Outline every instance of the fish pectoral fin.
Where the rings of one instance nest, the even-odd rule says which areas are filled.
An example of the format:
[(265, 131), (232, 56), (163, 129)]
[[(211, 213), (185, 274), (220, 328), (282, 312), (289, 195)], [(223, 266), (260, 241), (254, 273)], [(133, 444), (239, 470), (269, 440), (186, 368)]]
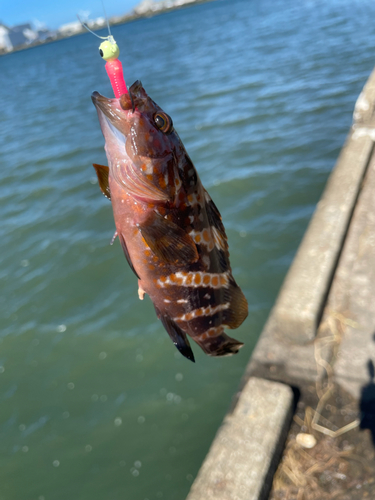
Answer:
[(186, 334), (177, 324), (176, 322), (171, 319), (168, 315), (160, 313), (156, 307), (155, 307), (157, 315), (161, 321), (163, 325), (170, 337), (172, 341), (181, 354), (185, 357), (195, 363), (195, 358)]
[(110, 191), (108, 178), (109, 174), (109, 168), (110, 167), (97, 164), (93, 164), (94, 169), (95, 168), (99, 183), (99, 186), (103, 194), (109, 199), (111, 199), (111, 195)]
[(170, 264), (183, 264), (196, 262), (199, 257), (196, 245), (190, 235), (176, 224), (166, 219), (159, 214), (153, 211), (147, 220), (143, 223), (137, 225), (145, 241), (155, 255), (164, 262)]
[(124, 236), (120, 233), (118, 233), (118, 236), (123, 250), (127, 261), (131, 269), (138, 279), (140, 279), (134, 267), (129, 254)]
[(154, 202), (165, 202), (169, 200), (169, 194), (161, 189), (160, 189), (141, 172), (133, 163), (129, 161), (122, 165), (122, 169), (117, 169), (115, 174), (117, 179), (126, 186), (126, 190), (132, 197), (139, 198)]

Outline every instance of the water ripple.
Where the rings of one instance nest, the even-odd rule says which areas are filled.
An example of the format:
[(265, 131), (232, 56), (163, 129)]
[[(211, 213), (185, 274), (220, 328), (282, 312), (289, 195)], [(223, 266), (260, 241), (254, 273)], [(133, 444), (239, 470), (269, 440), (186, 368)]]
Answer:
[[(238, 357), (212, 361), (196, 351), (197, 364), (186, 364), (169, 341), (148, 299), (138, 301), (136, 280), (127, 265), (118, 242), (109, 246), (114, 227), (110, 203), (102, 197), (91, 163), (106, 163), (103, 139), (90, 97), (93, 90), (112, 95), (102, 61), (97, 55), (97, 40), (89, 34), (0, 58), (1, 105), (0, 109), (1, 163), (0, 300), (0, 381), (3, 401), (0, 435), (4, 452), (0, 460), (1, 480), (11, 498), (54, 498), (58, 500), (78, 496), (93, 500), (118, 496), (137, 499), (152, 498), (161, 490), (165, 500), (185, 497), (190, 484), (185, 477), (195, 474), (225, 411), (310, 218), (350, 126), (355, 101), (372, 68), (375, 50), (374, 2), (367, 0), (308, 0), (302, 3), (289, 0), (222, 0), (112, 28), (120, 48), (128, 84), (140, 78), (149, 94), (170, 114), (203, 181), (221, 211), (228, 232), (233, 270), (249, 301), (251, 315), (236, 334), (246, 345)], [(139, 462), (141, 482), (133, 474), (124, 480), (124, 462), (130, 469)], [(22, 78), (15, 78), (14, 68), (22, 67)], [(176, 373), (183, 374), (183, 382), (176, 381)]]

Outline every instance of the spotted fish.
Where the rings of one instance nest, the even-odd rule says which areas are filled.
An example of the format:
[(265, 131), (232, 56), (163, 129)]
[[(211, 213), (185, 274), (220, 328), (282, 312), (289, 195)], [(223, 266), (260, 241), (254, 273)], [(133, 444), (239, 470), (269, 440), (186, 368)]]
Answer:
[(202, 184), (195, 168), (173, 126), (172, 120), (147, 94), (138, 80), (130, 87), (129, 92), (118, 98), (108, 99), (96, 92), (92, 93), (92, 100), (96, 108), (105, 141), (105, 150), (110, 167), (95, 164), (101, 190), (112, 202), (116, 231), (128, 262), (138, 281), (140, 299), (146, 293), (150, 296), (158, 316), (178, 350), (187, 358), (194, 361), (194, 356), (188, 340), (188, 335), (210, 356), (222, 356), (236, 353), (243, 344), (227, 335), (224, 330), (238, 328), (248, 315), (247, 301), (233, 278), (230, 265), (227, 238), (219, 211)]

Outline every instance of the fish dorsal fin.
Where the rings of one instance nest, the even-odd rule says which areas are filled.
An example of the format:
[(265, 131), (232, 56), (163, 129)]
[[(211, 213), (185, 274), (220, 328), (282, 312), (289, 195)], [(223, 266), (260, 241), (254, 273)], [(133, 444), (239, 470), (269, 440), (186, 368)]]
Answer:
[(181, 228), (176, 224), (163, 217), (159, 214), (153, 211), (145, 222), (137, 225), (145, 241), (155, 255), (161, 260), (166, 263), (176, 265), (196, 262), (199, 257), (196, 246), (192, 238)]
[(110, 167), (97, 164), (93, 164), (94, 169), (95, 168), (97, 175), (99, 183), (99, 186), (103, 194), (109, 199), (111, 199), (111, 195), (110, 191), (108, 178), (109, 174), (109, 168)]
[(214, 227), (220, 231), (225, 238), (226, 239), (225, 229), (223, 224), (222, 221), (221, 215), (218, 209), (215, 204), (206, 190), (203, 191), (205, 191), (206, 209), (207, 214), (210, 225)]
[(140, 279), (140, 278), (135, 270), (129, 254), (124, 236), (120, 233), (118, 233), (118, 236), (123, 250), (127, 261), (131, 269), (138, 279)]
[(163, 314), (162, 315), (155, 306), (156, 312), (164, 327), (168, 333), (172, 341), (181, 354), (185, 357), (193, 362), (195, 362), (194, 354), (191, 348), (185, 332), (167, 315)]

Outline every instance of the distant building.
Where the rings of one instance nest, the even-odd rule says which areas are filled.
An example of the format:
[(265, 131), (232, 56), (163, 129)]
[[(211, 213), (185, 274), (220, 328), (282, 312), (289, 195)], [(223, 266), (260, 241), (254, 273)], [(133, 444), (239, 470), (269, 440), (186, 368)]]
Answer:
[(16, 47), (20, 45), (30, 44), (38, 38), (38, 35), (36, 31), (34, 31), (29, 23), (16, 26), (9, 29), (8, 35), (12, 48)]
[[(82, 32), (84, 29), (80, 21), (75, 21), (63, 25), (58, 28), (57, 33), (64, 37), (68, 37)], [(98, 29), (103, 28), (106, 24), (106, 20), (104, 17), (100, 17), (93, 20), (84, 21), (90, 29)]]
[(47, 40), (48, 39), (53, 38), (54, 34), (46, 28), (42, 28), (37, 30), (38, 40), (41, 42), (43, 42)]
[(9, 38), (9, 28), (6, 26), (0, 23), (0, 50), (3, 50), (8, 51), (12, 49), (12, 45)]
[(153, 12), (155, 9), (156, 3), (152, 0), (142, 0), (134, 9), (134, 13), (137, 15), (143, 15), (148, 13), (149, 12)]
[(107, 21), (106, 20), (104, 17), (100, 17), (93, 20), (89, 20), (87, 23), (88, 26), (92, 29), (98, 28), (106, 26)]
[(58, 33), (63, 36), (71, 36), (75, 34), (80, 33), (82, 30), (82, 26), (80, 22), (81, 21), (72, 21), (74, 22), (67, 23), (63, 25), (58, 28)]
[(191, 3), (195, 3), (195, 0), (175, 0), (174, 4), (176, 5), (174, 6), (179, 6), (186, 5)]
[(137, 15), (145, 15), (155, 13), (162, 10), (166, 10), (182, 6), (188, 4), (195, 3), (196, 0), (142, 0), (135, 8), (134, 6), (133, 12)]

